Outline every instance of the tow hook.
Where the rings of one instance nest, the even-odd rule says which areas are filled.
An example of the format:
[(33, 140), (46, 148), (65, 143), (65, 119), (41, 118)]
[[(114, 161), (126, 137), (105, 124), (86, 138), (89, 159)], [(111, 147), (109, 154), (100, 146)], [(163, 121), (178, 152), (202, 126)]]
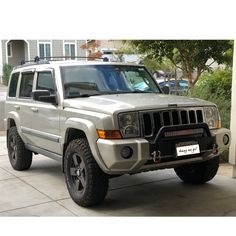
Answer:
[(159, 151), (155, 151), (150, 154), (153, 156), (152, 160), (153, 158), (154, 163), (160, 163), (161, 161), (161, 152)]
[(215, 144), (214, 143), (212, 153), (215, 155), (219, 154), (218, 153), (218, 146), (219, 145)]

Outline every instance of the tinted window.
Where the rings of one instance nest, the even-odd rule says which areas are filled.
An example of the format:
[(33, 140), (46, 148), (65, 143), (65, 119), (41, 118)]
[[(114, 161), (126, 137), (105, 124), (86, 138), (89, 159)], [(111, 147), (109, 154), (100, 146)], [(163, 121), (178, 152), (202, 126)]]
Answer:
[(51, 72), (39, 72), (38, 75), (37, 84), (36, 89), (39, 90), (49, 90), (51, 94), (55, 94), (55, 88), (53, 79), (52, 74)]
[(9, 97), (16, 97), (17, 83), (18, 83), (19, 73), (16, 73), (12, 74), (9, 90)]
[(124, 93), (160, 93), (160, 91), (153, 79), (149, 74), (144, 67), (137, 66), (115, 65), (94, 65), (90, 66), (69, 66), (61, 67), (61, 73), (64, 85), (65, 97), (67, 98), (71, 98), (80, 96), (84, 94), (91, 95), (109, 94)]
[(34, 73), (25, 73), (23, 74), (22, 75), (21, 81), (20, 92), (19, 97), (22, 97), (27, 98), (32, 96), (32, 92), (33, 82)]

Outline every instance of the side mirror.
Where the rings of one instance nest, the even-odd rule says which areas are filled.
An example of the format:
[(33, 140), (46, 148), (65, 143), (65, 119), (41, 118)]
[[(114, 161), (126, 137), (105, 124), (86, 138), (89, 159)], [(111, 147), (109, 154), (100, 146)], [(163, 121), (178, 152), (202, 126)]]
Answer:
[(170, 89), (169, 86), (164, 86), (162, 89), (163, 93), (165, 94), (169, 94), (170, 93)]
[(36, 90), (32, 92), (33, 98), (33, 100), (38, 101), (54, 104), (56, 105), (57, 103), (56, 95), (50, 95), (50, 92), (47, 90)]

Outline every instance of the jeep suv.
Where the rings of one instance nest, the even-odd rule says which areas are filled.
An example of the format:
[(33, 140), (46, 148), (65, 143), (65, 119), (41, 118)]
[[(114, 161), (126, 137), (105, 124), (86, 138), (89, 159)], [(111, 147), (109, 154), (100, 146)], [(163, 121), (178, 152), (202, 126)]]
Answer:
[(193, 184), (202, 184), (212, 179), (217, 174), (220, 153), (230, 145), (230, 131), (221, 127), (219, 112), (215, 104), (197, 99), (163, 94), (156, 81), (144, 66), (129, 64), (98, 61), (66, 60), (57, 61), (41, 60), (37, 59), (33, 63), (28, 62), (20, 66), (15, 67), (11, 75), (5, 109), (5, 122), (7, 133), (7, 146), (10, 163), (15, 170), (25, 170), (30, 168), (32, 160), (32, 154), (41, 154), (54, 159), (61, 163), (69, 193), (73, 200), (81, 206), (89, 206), (97, 204), (103, 201), (107, 193), (109, 178), (122, 175), (167, 168), (173, 168), (182, 181)]

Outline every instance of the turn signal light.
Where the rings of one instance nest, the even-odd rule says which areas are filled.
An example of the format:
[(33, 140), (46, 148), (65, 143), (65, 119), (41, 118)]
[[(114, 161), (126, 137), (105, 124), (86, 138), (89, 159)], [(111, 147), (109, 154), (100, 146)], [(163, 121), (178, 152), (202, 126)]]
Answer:
[(216, 123), (216, 128), (221, 128), (222, 127), (221, 122), (219, 119)]
[(99, 138), (104, 139), (122, 139), (122, 136), (119, 130), (97, 130), (97, 131)]

